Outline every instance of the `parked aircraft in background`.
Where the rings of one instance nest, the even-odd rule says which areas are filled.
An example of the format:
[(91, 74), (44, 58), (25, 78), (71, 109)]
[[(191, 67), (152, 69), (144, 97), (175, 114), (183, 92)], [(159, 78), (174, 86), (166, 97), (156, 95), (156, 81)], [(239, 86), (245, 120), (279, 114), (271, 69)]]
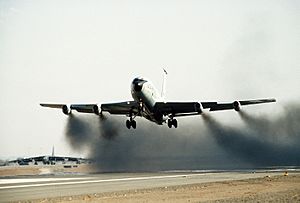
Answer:
[(243, 105), (249, 105), (273, 102), (275, 102), (275, 99), (260, 99), (236, 101), (227, 103), (209, 102), (165, 102), (165, 90), (167, 73), (164, 69), (164, 80), (161, 95), (150, 81), (142, 77), (138, 77), (133, 80), (131, 84), (131, 93), (134, 100), (115, 103), (91, 104), (57, 104), (41, 103), (40, 106), (46, 107), (62, 109), (62, 112), (67, 115), (71, 114), (72, 110), (75, 110), (82, 113), (93, 113), (98, 115), (102, 115), (102, 112), (108, 112), (111, 114), (124, 115), (129, 118), (126, 122), (126, 126), (128, 129), (132, 128), (136, 129), (136, 122), (134, 119), (138, 116), (145, 118), (160, 125), (166, 123), (170, 129), (173, 125), (176, 129), (179, 125), (175, 117), (198, 115), (202, 114), (204, 109), (209, 109), (209, 111), (214, 111), (234, 109), (234, 110), (239, 111)]

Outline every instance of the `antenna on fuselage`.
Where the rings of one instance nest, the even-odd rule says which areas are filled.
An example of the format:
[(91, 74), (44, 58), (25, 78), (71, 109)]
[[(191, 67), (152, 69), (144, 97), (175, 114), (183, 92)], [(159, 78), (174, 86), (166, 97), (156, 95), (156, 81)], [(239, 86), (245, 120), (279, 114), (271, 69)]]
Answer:
[(163, 100), (165, 100), (166, 88), (166, 84), (167, 74), (168, 74), (166, 70), (163, 68), (164, 73), (163, 78), (162, 89), (161, 96)]

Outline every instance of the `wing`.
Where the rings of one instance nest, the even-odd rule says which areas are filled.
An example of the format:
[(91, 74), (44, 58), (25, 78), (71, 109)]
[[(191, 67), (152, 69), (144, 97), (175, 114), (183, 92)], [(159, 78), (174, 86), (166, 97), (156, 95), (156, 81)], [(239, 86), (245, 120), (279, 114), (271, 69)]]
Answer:
[(110, 113), (111, 114), (128, 115), (131, 113), (137, 114), (138, 112), (139, 104), (137, 102), (133, 101), (128, 101), (126, 102), (112, 103), (102, 104), (101, 107), (102, 111), (106, 111)]
[(201, 113), (200, 103), (196, 102), (157, 102), (154, 107), (155, 111), (158, 112), (159, 112), (164, 115), (170, 115), (170, 114), (177, 117), (182, 116), (195, 115)]
[(40, 105), (43, 107), (57, 108), (61, 108), (66, 104), (51, 104), (41, 103)]
[(76, 110), (77, 112), (86, 113), (93, 113), (98, 114), (104, 111), (111, 113), (111, 114), (128, 115), (131, 113), (137, 114), (138, 112), (139, 105), (137, 102), (133, 101), (125, 101), (127, 102), (110, 103), (100, 104), (102, 105), (96, 104), (73, 104), (69, 105), (65, 104), (51, 104), (41, 103), (40, 105), (44, 107), (46, 107), (62, 109), (63, 113), (68, 114), (70, 114), (72, 110)]
[(207, 108), (211, 111), (228, 110), (233, 109), (237, 111), (239, 111), (241, 108), (241, 106), (248, 105), (260, 104), (265, 103), (276, 102), (276, 100), (272, 98), (273, 99), (264, 99), (246, 100), (236, 101), (228, 103), (207, 102), (201, 102), (202, 106), (206, 109)]
[(165, 102), (167, 103), (161, 102), (157, 102), (155, 105), (155, 111), (162, 113), (164, 115), (171, 115), (175, 117), (201, 114), (203, 110), (204, 109), (208, 109), (211, 111), (226, 110), (233, 109), (237, 111), (239, 111), (242, 105), (248, 105), (259, 104), (273, 102), (277, 101), (274, 99), (258, 99), (256, 100), (248, 100), (236, 101), (228, 103), (208, 102)]
[(41, 103), (40, 105), (43, 107), (55, 108), (62, 109), (62, 111), (66, 114), (70, 114), (71, 112), (71, 110), (75, 110), (79, 112), (86, 113), (96, 113), (95, 110), (97, 110), (97, 104), (73, 104), (69, 105), (65, 104), (55, 104)]

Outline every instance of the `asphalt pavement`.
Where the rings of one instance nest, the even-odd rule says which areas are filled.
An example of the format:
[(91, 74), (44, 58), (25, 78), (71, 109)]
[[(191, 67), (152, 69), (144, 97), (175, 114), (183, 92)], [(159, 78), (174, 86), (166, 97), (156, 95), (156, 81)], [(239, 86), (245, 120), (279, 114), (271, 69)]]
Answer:
[(214, 172), (169, 172), (147, 173), (110, 173), (87, 175), (70, 175), (48, 176), (36, 176), (16, 177), (0, 178), (0, 202), (20, 201), (25, 200), (30, 200), (54, 197), (74, 196), (75, 195), (90, 194), (140, 189), (164, 187), (200, 183), (214, 182), (230, 180), (237, 180), (262, 177), (283, 174), (283, 171), (236, 171)]

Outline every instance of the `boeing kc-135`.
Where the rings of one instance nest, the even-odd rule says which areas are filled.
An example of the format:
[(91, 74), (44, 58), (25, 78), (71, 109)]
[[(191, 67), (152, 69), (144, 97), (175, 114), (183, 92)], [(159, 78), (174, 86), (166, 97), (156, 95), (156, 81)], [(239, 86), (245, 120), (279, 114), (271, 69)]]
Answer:
[(275, 99), (266, 99), (244, 100), (226, 103), (210, 102), (165, 102), (165, 88), (167, 72), (164, 69), (164, 77), (161, 95), (150, 81), (141, 77), (138, 77), (133, 80), (131, 84), (131, 94), (134, 100), (115, 103), (91, 104), (57, 104), (41, 103), (40, 105), (44, 107), (56, 108), (61, 109), (64, 114), (69, 115), (75, 110), (82, 113), (93, 113), (97, 115), (102, 115), (103, 112), (109, 112), (110, 114), (123, 115), (127, 116), (129, 118), (126, 122), (126, 126), (128, 129), (132, 128), (136, 129), (136, 122), (134, 119), (138, 116), (143, 117), (160, 125), (166, 123), (170, 129), (173, 125), (176, 129), (179, 125), (175, 117), (200, 115), (203, 113), (203, 109), (209, 109), (209, 111), (214, 111), (234, 109), (235, 111), (240, 111), (242, 105), (249, 105), (273, 102), (275, 102)]

